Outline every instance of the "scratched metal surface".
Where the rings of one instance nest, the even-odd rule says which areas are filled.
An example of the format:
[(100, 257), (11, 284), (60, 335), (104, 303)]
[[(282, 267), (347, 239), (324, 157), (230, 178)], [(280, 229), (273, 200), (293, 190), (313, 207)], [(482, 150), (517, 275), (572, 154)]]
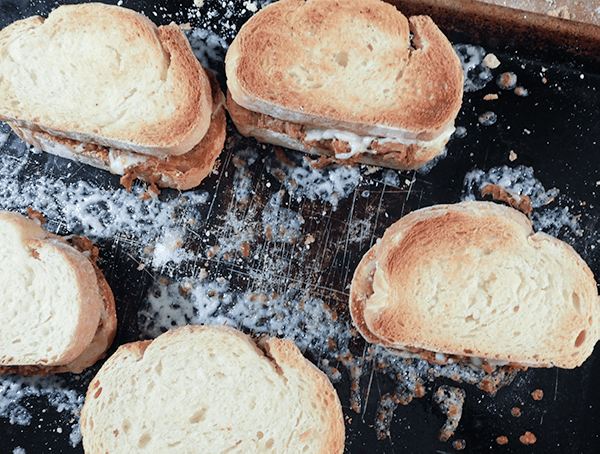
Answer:
[[(528, 54), (525, 48), (498, 48), (493, 50), (502, 62), (501, 71), (513, 71), (530, 94), (525, 98), (500, 90), (491, 80), (484, 88), (466, 94), (457, 122), (462, 132), (450, 140), (447, 156), (427, 172), (389, 173), (383, 170), (361, 169), (358, 183), (337, 200), (296, 196), (285, 180), (293, 168), (303, 166), (301, 154), (284, 150), (284, 158), (248, 139), (240, 138), (231, 127), (219, 169), (191, 193), (203, 195), (205, 202), (192, 206), (184, 201), (174, 205), (175, 226), (193, 219), (183, 246), (197, 258), (155, 267), (148, 260), (148, 248), (159, 242), (160, 231), (148, 241), (121, 231), (95, 239), (101, 250), (100, 264), (116, 297), (119, 325), (115, 346), (140, 338), (139, 316), (148, 292), (162, 276), (174, 280), (208, 274), (211, 278), (226, 277), (233, 291), (271, 291), (281, 295), (309, 295), (326, 303), (343, 320), (349, 320), (345, 307), (352, 273), (360, 258), (394, 221), (414, 209), (434, 204), (458, 202), (466, 193), (465, 177), (469, 171), (529, 167), (545, 188), (558, 188), (558, 197), (537, 212), (567, 208), (583, 234), (553, 223), (546, 228), (574, 246), (598, 276), (600, 264), (596, 250), (598, 243), (599, 201), (600, 127), (596, 117), (600, 109), (600, 72), (568, 62), (555, 63), (550, 56)], [(425, 382), (426, 395), (396, 408), (389, 426), (390, 436), (380, 441), (374, 426), (381, 397), (397, 388), (396, 380), (367, 363), (363, 367), (359, 395), (362, 405), (358, 414), (351, 407), (353, 396), (346, 371), (335, 384), (347, 418), (347, 453), (457, 452), (453, 441), (464, 440), (464, 452), (544, 452), (585, 453), (600, 452), (600, 394), (597, 389), (600, 362), (594, 355), (581, 368), (572, 371), (553, 369), (525, 371), (492, 397), (474, 386), (434, 376)], [(0, 419), (0, 452), (83, 452), (82, 443), (72, 443), (70, 431), (61, 428), (70, 420), (43, 396), (31, 395), (19, 402), (31, 414), (30, 424), (19, 425), (4, 414)], [(18, 140), (11, 135), (2, 147), (3, 157), (21, 162), (16, 173), (1, 176), (3, 188), (42, 177), (74, 184), (82, 180), (109, 193), (120, 190), (117, 177), (57, 158), (25, 152)], [(122, 4), (146, 13), (157, 22), (190, 22), (193, 27), (207, 27), (228, 42), (234, 34), (231, 24), (241, 24), (253, 12), (242, 4), (205, 1), (199, 17), (193, 4), (162, 4), (131, 1)], [(448, 441), (439, 441), (439, 432), (446, 419), (431, 396), (443, 385), (456, 386), (467, 392), (463, 415), (453, 437)], [(0, 0), (0, 26), (35, 13), (47, 13), (56, 3)], [(60, 233), (90, 234), (89, 226), (69, 223), (64, 206), (48, 218), (48, 229)], [(60, 386), (82, 395), (98, 365), (81, 375), (60, 377)], [(268, 233), (263, 215), (274, 199), (281, 205), (276, 213), (290, 217), (276, 221), (289, 229)], [(223, 82), (222, 55), (217, 52), (209, 62)], [(535, 445), (525, 446), (517, 440), (527, 430), (537, 436)], [(162, 191), (161, 200), (176, 202), (186, 196), (173, 191)], [(492, 110), (497, 116), (496, 122), (486, 126), (478, 117)], [(222, 254), (222, 240), (239, 242), (229, 255)], [(7, 209), (24, 210), (24, 206), (14, 194)], [(366, 346), (356, 338), (351, 347), (359, 356)], [(532, 401), (531, 392), (541, 388), (546, 396), (540, 401)], [(486, 93), (499, 93), (498, 101), (482, 100)], [(321, 358), (308, 348), (307, 356), (318, 365)], [(241, 241), (249, 244), (250, 254), (240, 254)], [(510, 441), (505, 447), (495, 441), (502, 434)], [(510, 415), (514, 406), (522, 409), (520, 418)], [(243, 185), (247, 185), (249, 197), (239, 197)], [(110, 215), (98, 207), (98, 219)]]

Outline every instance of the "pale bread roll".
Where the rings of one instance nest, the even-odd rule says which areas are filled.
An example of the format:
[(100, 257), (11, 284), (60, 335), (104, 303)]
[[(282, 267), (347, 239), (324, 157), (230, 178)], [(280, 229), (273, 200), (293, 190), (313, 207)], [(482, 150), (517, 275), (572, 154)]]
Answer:
[(103, 275), (86, 255), (59, 236), (47, 233), (39, 224), (17, 213), (0, 210), (0, 277), (5, 327), (0, 332), (0, 373), (18, 373), (27, 375), (66, 372), (80, 372), (103, 356), (113, 341), (116, 331), (116, 312), (112, 293)]
[(106, 362), (90, 384), (81, 414), (81, 428), (84, 449), (88, 453), (114, 453), (138, 451), (155, 452), (217, 452), (343, 453), (345, 431), (342, 411), (338, 396), (327, 377), (303, 356), (292, 341), (274, 338), (264, 339), (258, 343), (234, 328), (208, 325), (198, 326), (189, 325), (171, 330), (150, 341), (142, 341), (123, 345)]

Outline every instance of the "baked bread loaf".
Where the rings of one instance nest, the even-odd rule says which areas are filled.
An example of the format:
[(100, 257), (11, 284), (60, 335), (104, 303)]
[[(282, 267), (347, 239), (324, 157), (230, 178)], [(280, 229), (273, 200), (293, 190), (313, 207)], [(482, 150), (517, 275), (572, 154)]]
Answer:
[(269, 338), (256, 343), (249, 337), (233, 328), (209, 325), (197, 326), (189, 325), (171, 330), (151, 341), (141, 341), (123, 345), (107, 360), (89, 386), (80, 418), (83, 444), (86, 453), (146, 451), (151, 452), (218, 452), (343, 453), (345, 429), (339, 398), (327, 377), (306, 359), (292, 341)]
[(116, 332), (116, 313), (113, 295), (102, 273), (96, 266), (93, 248), (90, 241), (76, 237), (71, 245), (62, 237), (48, 233), (36, 222), (14, 212), (0, 211), (0, 282), (4, 327), (0, 332), (0, 373), (16, 373), (27, 375), (68, 372), (78, 373), (90, 366), (103, 356), (112, 343)]
[(198, 62), (183, 32), (174, 24), (158, 27), (143, 15), (125, 8), (97, 3), (58, 6), (46, 19), (36, 16), (18, 21), (0, 31), (0, 119), (6, 121), (22, 138), (45, 151), (68, 157), (121, 174), (135, 175), (160, 186), (187, 188), (199, 183), (197, 175), (191, 178), (187, 169), (199, 169), (201, 174), (209, 173), (225, 141), (224, 98), (217, 83), (211, 84), (211, 76)]
[(457, 204), (433, 206), (412, 212), (388, 228), (382, 238), (366, 253), (355, 271), (351, 287), (349, 304), (353, 321), (367, 341), (401, 349), (407, 354), (419, 355), (433, 362), (471, 361), (478, 365), (484, 360), (490, 365), (512, 363), (522, 366), (576, 368), (588, 358), (599, 338), (600, 303), (594, 274), (571, 246), (544, 233), (534, 233), (529, 219), (523, 214), (509, 207), (492, 202), (463, 202)]
[(461, 106), (463, 90), (463, 73), (460, 61), (448, 40), (428, 16), (406, 17), (393, 6), (380, 0), (281, 0), (265, 7), (244, 24), (229, 48), (225, 59), (228, 93), (228, 111), (241, 134), (255, 137), (260, 141), (333, 157), (348, 162), (356, 161), (401, 169), (416, 169), (441, 154), (454, 129), (454, 120)]

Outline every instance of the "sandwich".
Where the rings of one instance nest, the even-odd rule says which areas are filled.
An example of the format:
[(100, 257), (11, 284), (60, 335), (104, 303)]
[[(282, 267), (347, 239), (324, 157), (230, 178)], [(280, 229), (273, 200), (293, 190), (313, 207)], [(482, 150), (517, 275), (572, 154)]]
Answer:
[(345, 428), (340, 401), (329, 379), (303, 356), (293, 341), (267, 337), (256, 341), (234, 328), (209, 325), (188, 325), (170, 330), (153, 340), (139, 341), (123, 345), (107, 360), (89, 385), (80, 419), (83, 446), (86, 453), (145, 451), (150, 452), (222, 452), (341, 453), (344, 449)]
[(6, 121), (23, 140), (44, 151), (103, 169), (122, 176), (122, 183), (129, 187), (136, 177), (154, 186), (184, 190), (197, 186), (212, 170), (216, 160), (223, 148), (226, 130), (225, 98), (213, 74), (199, 64), (182, 30), (175, 24), (158, 27), (143, 15), (125, 8), (97, 3), (59, 6), (45, 19), (37, 15), (17, 21), (0, 31), (0, 120)]
[(460, 61), (449, 41), (428, 16), (414, 16), (407, 18), (393, 6), (380, 0), (282, 0), (264, 7), (244, 24), (228, 49), (225, 60), (227, 83), (227, 108), (239, 132), (263, 142), (324, 156), (347, 164), (362, 163), (404, 170), (419, 168), (443, 153), (447, 142), (454, 131), (454, 122), (461, 105), (463, 90), (463, 73)]
[(97, 264), (98, 251), (88, 239), (80, 237), (65, 238), (46, 232), (39, 222), (10, 211), (0, 211), (0, 281), (3, 321), (4, 326), (0, 333), (0, 374), (13, 373), (25, 375), (42, 375), (68, 372), (79, 373), (103, 357), (114, 340), (117, 324), (114, 298), (110, 288)]
[(510, 207), (493, 202), (472, 201), (424, 208), (410, 213), (388, 228), (381, 239), (365, 254), (355, 271), (351, 285), (349, 307), (354, 324), (367, 341), (393, 348), (406, 357), (420, 357), (434, 363), (445, 364), (461, 362), (484, 368), (500, 366), (577, 368), (590, 356), (599, 337), (600, 303), (594, 275), (585, 262), (569, 244), (542, 232), (534, 233), (530, 220), (522, 213)]

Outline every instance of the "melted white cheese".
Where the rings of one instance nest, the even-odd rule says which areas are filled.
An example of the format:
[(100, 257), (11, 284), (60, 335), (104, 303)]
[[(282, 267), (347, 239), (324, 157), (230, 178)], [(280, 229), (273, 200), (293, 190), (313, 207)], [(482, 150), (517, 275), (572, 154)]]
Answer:
[(109, 153), (109, 159), (110, 171), (115, 174), (122, 175), (124, 174), (126, 169), (144, 162), (148, 159), (147, 158), (138, 154), (117, 150), (111, 149)]
[(455, 130), (454, 126), (450, 125), (446, 130), (435, 139), (431, 141), (422, 141), (414, 139), (370, 136), (361, 136), (348, 131), (332, 129), (307, 128), (305, 141), (313, 141), (326, 140), (330, 139), (342, 141), (348, 143), (350, 147), (350, 151), (345, 153), (336, 154), (336, 158), (341, 159), (348, 159), (359, 153), (369, 153), (374, 154), (377, 152), (369, 147), (375, 139), (379, 144), (392, 143), (403, 144), (407, 146), (412, 144), (416, 144), (422, 147), (438, 147), (441, 149)]

